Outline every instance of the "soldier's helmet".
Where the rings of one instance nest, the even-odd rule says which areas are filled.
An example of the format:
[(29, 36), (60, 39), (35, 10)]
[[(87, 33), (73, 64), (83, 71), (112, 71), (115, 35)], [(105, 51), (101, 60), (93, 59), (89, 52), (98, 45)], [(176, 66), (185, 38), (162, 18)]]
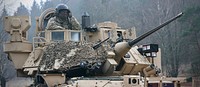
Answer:
[(68, 6), (64, 4), (60, 4), (56, 6), (55, 13), (57, 16), (59, 14), (61, 10), (66, 10), (70, 13), (68, 14), (71, 14), (71, 12), (68, 7)]

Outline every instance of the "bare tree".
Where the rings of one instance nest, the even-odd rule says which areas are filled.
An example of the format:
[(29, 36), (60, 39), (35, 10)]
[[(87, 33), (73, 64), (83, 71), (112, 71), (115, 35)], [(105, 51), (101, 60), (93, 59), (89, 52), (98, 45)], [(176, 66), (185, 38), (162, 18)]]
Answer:
[[(7, 15), (5, 7), (4, 7), (2, 15), (0, 18), (1, 22), (0, 20), (0, 75), (2, 75), (3, 71), (3, 66), (5, 63), (3, 56), (3, 43), (5, 40), (5, 36), (6, 36), (4, 31), (3, 30), (3, 26), (2, 28), (3, 24), (3, 16)], [(3, 1), (1, 1), (1, 6), (3, 3)]]

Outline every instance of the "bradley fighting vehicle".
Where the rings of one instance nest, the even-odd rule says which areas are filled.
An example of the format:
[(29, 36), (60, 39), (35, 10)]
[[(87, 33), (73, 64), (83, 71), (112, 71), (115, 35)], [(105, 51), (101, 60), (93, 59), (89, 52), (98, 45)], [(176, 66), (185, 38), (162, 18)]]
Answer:
[(157, 27), (138, 37), (136, 37), (135, 31), (133, 28), (129, 29), (122, 29), (118, 27), (116, 23), (110, 22), (106, 22), (100, 23), (95, 26), (90, 26), (89, 15), (85, 14), (82, 17), (82, 30), (71, 30), (67, 29), (63, 30), (51, 30), (45, 29), (47, 22), (50, 18), (54, 16), (54, 9), (46, 9), (40, 16), (37, 20), (36, 35), (33, 39), (31, 44), (27, 39), (28, 34), (27, 31), (31, 24), (28, 16), (11, 16), (5, 17), (4, 21), (5, 31), (10, 34), (10, 41), (4, 44), (4, 51), (9, 55), (9, 59), (13, 61), (14, 64), (17, 71), (17, 76), (30, 77), (34, 77), (35, 80), (32, 86), (41, 87), (154, 87), (169, 87), (162, 84), (166, 80), (165, 84), (169, 83), (170, 87), (177, 87), (178, 79), (172, 79), (162, 78), (158, 74), (162, 71), (155, 65), (159, 65), (159, 62), (153, 64), (151, 60), (147, 57), (155, 56), (157, 51), (159, 54), (158, 46), (154, 44), (147, 45), (143, 45), (143, 48), (134, 45), (146, 37), (150, 35), (163, 27), (178, 18), (183, 14), (181, 13)]

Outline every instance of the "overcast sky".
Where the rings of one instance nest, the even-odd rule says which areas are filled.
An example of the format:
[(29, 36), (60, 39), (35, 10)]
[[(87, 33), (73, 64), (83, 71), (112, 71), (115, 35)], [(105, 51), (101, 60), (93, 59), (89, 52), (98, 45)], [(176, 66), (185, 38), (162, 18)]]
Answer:
[[(17, 7), (21, 6), (20, 5), (20, 2), (26, 6), (24, 7), (26, 7), (30, 10), (31, 10), (31, 6), (32, 6), (34, 0), (3, 0), (3, 3), (0, 5), (0, 15), (2, 12), (3, 7), (5, 4), (5, 7), (9, 15), (13, 15), (16, 10), (17, 12)], [(40, 4), (40, 1), (42, 0), (36, 0), (37, 3)], [(45, 1), (47, 0), (43, 0), (41, 1)], [(0, 0), (1, 2), (2, 0)]]

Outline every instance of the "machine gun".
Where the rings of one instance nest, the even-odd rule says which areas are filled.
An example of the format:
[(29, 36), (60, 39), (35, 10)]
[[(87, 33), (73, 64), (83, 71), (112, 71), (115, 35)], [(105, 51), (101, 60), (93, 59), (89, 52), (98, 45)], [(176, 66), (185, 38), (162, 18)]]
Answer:
[(101, 44), (110, 39), (110, 37), (109, 37), (104, 40), (94, 45), (92, 48), (95, 50), (101, 46)]

